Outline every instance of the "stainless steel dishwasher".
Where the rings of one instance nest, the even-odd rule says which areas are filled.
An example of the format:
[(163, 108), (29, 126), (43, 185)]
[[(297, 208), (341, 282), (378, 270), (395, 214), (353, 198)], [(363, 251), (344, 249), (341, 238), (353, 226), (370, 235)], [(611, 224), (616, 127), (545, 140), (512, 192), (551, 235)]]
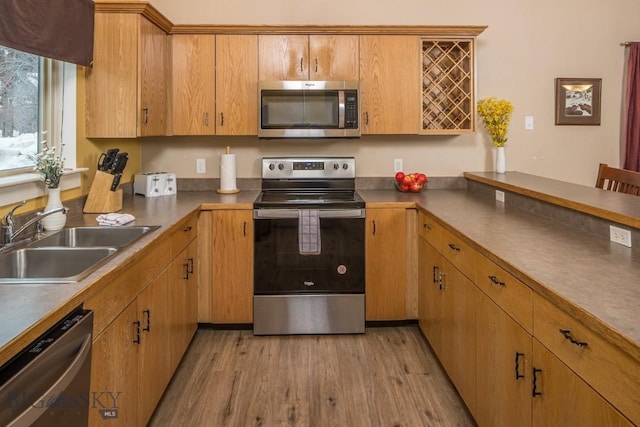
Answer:
[(16, 427), (27, 426), (86, 426), (88, 422), (88, 412), (91, 401), (90, 385), (92, 328), (93, 324), (93, 312), (78, 308), (64, 318), (10, 361), (0, 368), (0, 425)]

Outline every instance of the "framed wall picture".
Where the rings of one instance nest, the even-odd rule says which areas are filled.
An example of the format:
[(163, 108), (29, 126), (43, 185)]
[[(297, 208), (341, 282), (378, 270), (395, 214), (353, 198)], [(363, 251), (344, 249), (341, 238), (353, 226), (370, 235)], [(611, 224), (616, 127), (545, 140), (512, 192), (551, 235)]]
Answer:
[(600, 125), (601, 115), (601, 87), (602, 79), (596, 78), (556, 78), (555, 93), (556, 98), (555, 113), (555, 125)]

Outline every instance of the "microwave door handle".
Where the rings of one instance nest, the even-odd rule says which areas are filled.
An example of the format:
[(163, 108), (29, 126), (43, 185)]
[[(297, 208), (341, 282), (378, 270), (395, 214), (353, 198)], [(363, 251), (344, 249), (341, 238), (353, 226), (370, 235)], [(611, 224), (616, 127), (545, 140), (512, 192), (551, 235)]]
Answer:
[(338, 93), (339, 114), (338, 123), (338, 128), (340, 129), (344, 129), (345, 127), (345, 95), (344, 90), (339, 90)]

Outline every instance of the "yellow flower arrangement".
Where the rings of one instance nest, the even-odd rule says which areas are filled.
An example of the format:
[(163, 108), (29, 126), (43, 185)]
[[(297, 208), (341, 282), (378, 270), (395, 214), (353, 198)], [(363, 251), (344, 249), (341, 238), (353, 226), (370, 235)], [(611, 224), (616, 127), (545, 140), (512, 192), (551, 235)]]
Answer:
[(506, 136), (511, 114), (513, 110), (513, 106), (511, 102), (507, 100), (491, 97), (479, 101), (477, 105), (477, 112), (483, 120), (484, 125), (492, 139), (492, 143), (497, 147), (503, 147), (507, 141)]

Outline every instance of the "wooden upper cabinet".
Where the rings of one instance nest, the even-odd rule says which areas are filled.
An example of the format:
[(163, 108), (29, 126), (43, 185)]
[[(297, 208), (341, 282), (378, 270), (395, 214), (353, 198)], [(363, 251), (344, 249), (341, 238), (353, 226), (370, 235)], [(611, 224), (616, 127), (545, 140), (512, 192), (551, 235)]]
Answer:
[(94, 24), (94, 56), (93, 67), (86, 69), (86, 115), (85, 132), (87, 137), (106, 138), (164, 135), (166, 131), (167, 117), (166, 109), (167, 87), (167, 58), (168, 50), (166, 33), (161, 29), (141, 15), (116, 13), (96, 13)]
[(176, 34), (171, 36), (172, 52), (172, 98), (171, 102), (172, 114), (172, 130), (168, 134), (181, 135), (213, 135), (215, 131), (214, 119), (215, 107), (215, 35), (200, 35)]
[(420, 46), (420, 38), (413, 36), (379, 35), (362, 35), (360, 39), (360, 77), (362, 134), (418, 134), (421, 128)]
[(359, 37), (354, 35), (259, 35), (259, 80), (359, 80), (359, 65), (358, 61), (359, 49)]
[(257, 135), (257, 117), (258, 107), (257, 92), (258, 70), (258, 35), (217, 35), (216, 40), (216, 106), (215, 131), (217, 135)]

